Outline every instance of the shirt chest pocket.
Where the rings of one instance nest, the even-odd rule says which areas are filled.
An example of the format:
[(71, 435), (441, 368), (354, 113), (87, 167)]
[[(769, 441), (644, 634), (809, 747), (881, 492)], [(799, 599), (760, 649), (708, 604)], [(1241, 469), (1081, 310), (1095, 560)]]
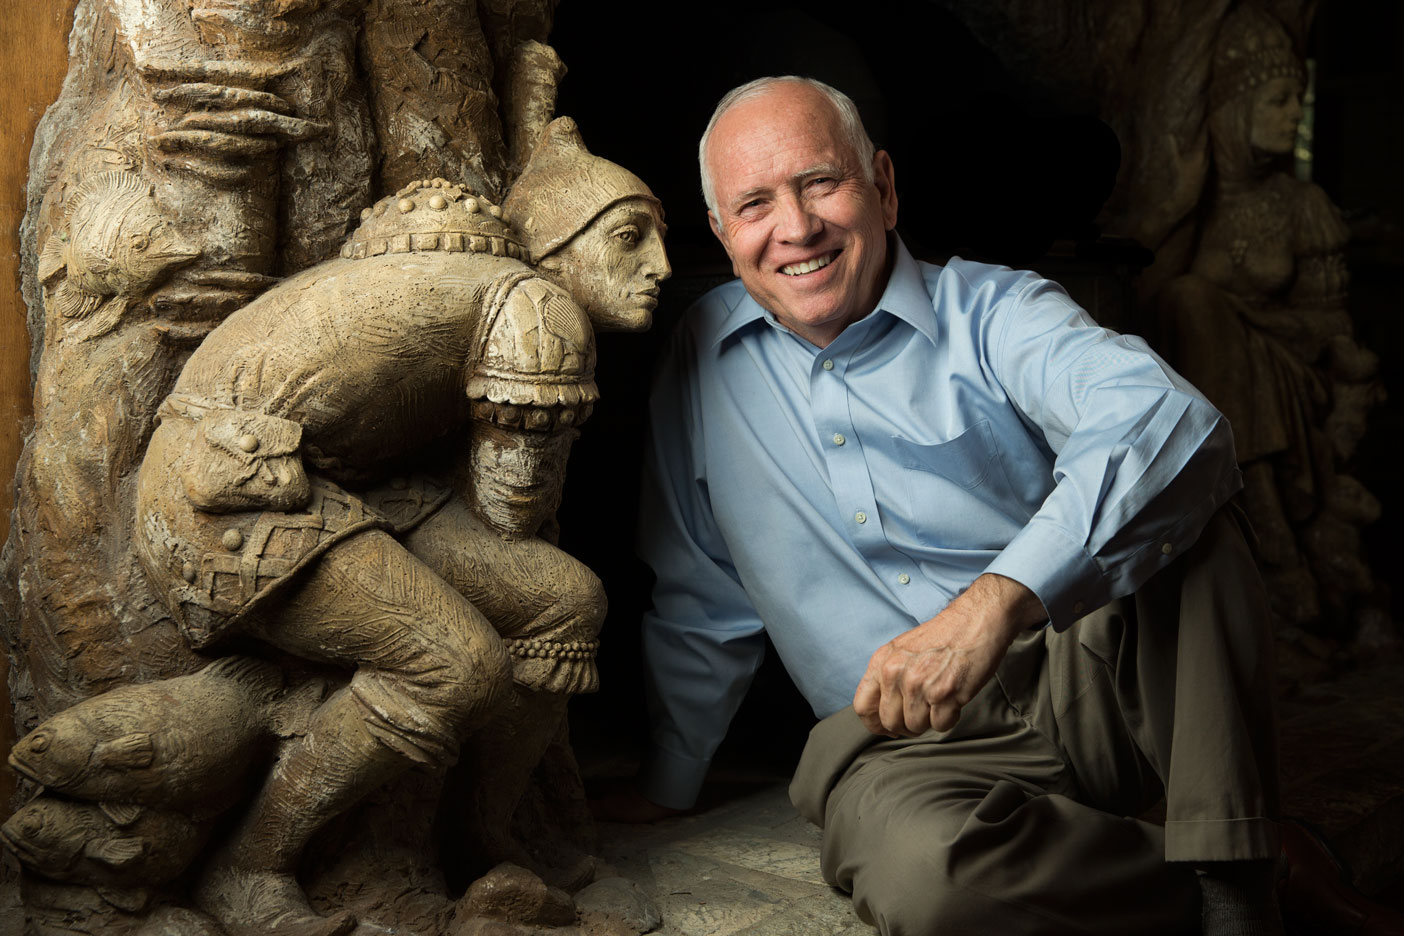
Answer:
[(1015, 495), (1003, 467), (998, 446), (988, 419), (979, 421), (948, 441), (925, 444), (897, 436), (892, 436), (893, 453), (902, 470), (898, 499), (907, 533), (924, 545), (953, 549), (999, 549), (1006, 545), (1028, 519), (1028, 511)]

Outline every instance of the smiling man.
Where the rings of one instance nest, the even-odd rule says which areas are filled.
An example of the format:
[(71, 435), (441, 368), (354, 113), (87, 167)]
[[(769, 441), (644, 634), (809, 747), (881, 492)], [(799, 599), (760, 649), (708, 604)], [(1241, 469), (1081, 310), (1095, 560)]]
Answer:
[[(1226, 421), (1138, 340), (1100, 329), (1054, 284), (1029, 273), (953, 259), (943, 267), (916, 262), (893, 232), (898, 209), (893, 161), (870, 143), (851, 100), (820, 82), (778, 77), (739, 87), (720, 102), (699, 149), (708, 215), (740, 278), (702, 297), (678, 329), (655, 388), (640, 549), (656, 572), (655, 607), (643, 626), (656, 748), (641, 778), (641, 793), (660, 807), (687, 809), (761, 658), (766, 634), (819, 717), (790, 792), (801, 812), (824, 827), (824, 878), (853, 893), (857, 913), (886, 934), (1088, 932), (1280, 933), (1271, 883), (1278, 846), (1270, 645), (1261, 586), (1234, 518), (1221, 508), (1241, 485)], [(1165, 825), (1131, 819), (1165, 796)]]
[[(878, 302), (888, 271), (887, 232), (896, 224), (897, 204), (892, 163), (886, 152), (873, 153), (870, 142), (855, 149), (850, 131), (830, 101), (803, 84), (787, 83), (764, 95), (739, 100), (717, 116), (704, 147), (704, 189), (711, 226), (731, 257), (735, 271), (754, 300), (799, 337), (825, 348), (852, 322), (865, 316)], [(756, 115), (782, 106), (787, 119), (779, 121), (756, 120)], [(721, 178), (723, 202), (718, 202), (716, 180)]]

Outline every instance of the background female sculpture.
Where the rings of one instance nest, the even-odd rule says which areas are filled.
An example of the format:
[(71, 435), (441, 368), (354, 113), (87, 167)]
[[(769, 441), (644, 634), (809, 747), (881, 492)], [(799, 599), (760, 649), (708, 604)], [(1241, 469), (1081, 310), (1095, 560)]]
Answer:
[(1350, 637), (1357, 598), (1370, 594), (1374, 581), (1362, 555), (1358, 528), (1378, 518), (1379, 504), (1344, 468), (1364, 431), (1366, 410), (1379, 398), (1375, 356), (1354, 340), (1346, 303), (1348, 277), (1342, 252), (1349, 234), (1337, 210), (1320, 188), (1289, 173), (1306, 73), (1284, 27), (1258, 7), (1246, 3), (1226, 18), (1216, 40), (1210, 89), (1209, 136), (1212, 149), (1212, 186), (1189, 272), (1167, 284), (1156, 297), (1153, 311), (1162, 333), (1160, 345), (1167, 357), (1229, 417), (1245, 479), (1244, 504), (1259, 535), (1263, 568), (1275, 611), (1291, 625), (1325, 621), (1338, 636)]

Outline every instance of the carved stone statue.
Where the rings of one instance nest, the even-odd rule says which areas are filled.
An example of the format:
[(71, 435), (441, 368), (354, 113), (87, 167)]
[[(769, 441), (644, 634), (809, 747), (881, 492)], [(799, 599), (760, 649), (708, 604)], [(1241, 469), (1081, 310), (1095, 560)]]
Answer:
[(1343, 469), (1364, 431), (1366, 411), (1381, 397), (1375, 355), (1355, 342), (1345, 300), (1348, 278), (1342, 253), (1349, 234), (1335, 207), (1317, 186), (1295, 179), (1286, 160), (1294, 148), (1305, 71), (1284, 28), (1260, 7), (1245, 3), (1226, 18), (1215, 43), (1209, 117), (1213, 187), (1190, 270), (1161, 289), (1154, 306), (1166, 355), (1230, 418), (1245, 479), (1244, 504), (1259, 536), (1265, 575), (1275, 611), (1289, 623), (1302, 624), (1324, 618), (1349, 637), (1352, 599), (1371, 592), (1374, 580), (1362, 554), (1358, 529), (1379, 516), (1379, 502)]
[[(550, 890), (511, 821), (534, 769), (559, 736), (568, 697), (593, 688), (604, 593), (592, 572), (552, 544), (568, 452), (596, 400), (594, 329), (644, 330), (668, 274), (661, 205), (631, 172), (588, 153), (572, 120), (549, 121), (562, 66), (544, 40), (552, 3), (427, 0), (200, 0), (196, 3), (84, 0), (77, 8), (70, 79), (36, 138), (25, 279), (36, 350), (36, 428), (22, 459), (3, 604), (21, 738), (9, 761), (37, 793), (0, 832), (25, 869), (24, 898), (35, 933), (66, 931), (76, 918), (91, 932), (342, 934), (365, 926), (405, 928), (405, 917), (368, 920), (323, 894), (314, 910), (297, 878), (309, 840), (373, 791), (414, 774), (411, 795), (389, 794), (426, 829), (443, 800), (480, 868), (511, 862), (456, 910), (460, 932), (476, 914), (530, 927), (572, 922), (570, 896)], [(442, 894), (430, 922), (413, 921), (428, 936), (456, 912)], [(374, 184), (399, 190), (370, 204)], [(418, 169), (456, 178), (404, 179)], [(370, 815), (371, 829), (400, 821)], [(424, 842), (414, 861), (434, 864)]]

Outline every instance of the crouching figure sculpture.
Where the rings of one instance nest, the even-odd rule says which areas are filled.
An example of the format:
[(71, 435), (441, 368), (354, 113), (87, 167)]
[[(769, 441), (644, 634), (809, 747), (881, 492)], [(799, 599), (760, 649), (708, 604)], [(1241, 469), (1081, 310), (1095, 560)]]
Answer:
[[(225, 319), (193, 352), (164, 402), (137, 476), (132, 546), (190, 647), (217, 656), (237, 649), (352, 674), (347, 682), (307, 706), (300, 730), (286, 733), (255, 794), (229, 835), (210, 844), (190, 898), (230, 933), (346, 934), (358, 925), (350, 910), (324, 916), (313, 909), (294, 878), (306, 844), (327, 822), (412, 765), (447, 766), (464, 754), (473, 767), (468, 810), (485, 863), (530, 863), (508, 830), (518, 796), (561, 722), (569, 696), (597, 688), (595, 657), (606, 600), (597, 577), (550, 541), (571, 444), (596, 401), (594, 329), (647, 329), (668, 267), (660, 203), (632, 173), (587, 152), (572, 122), (562, 117), (549, 125), (503, 207), (444, 179), (415, 182), (369, 207), (339, 256), (283, 280)], [(199, 824), (181, 842), (196, 853), (209, 829)], [(11, 763), (41, 784), (45, 773), (20, 757)]]

